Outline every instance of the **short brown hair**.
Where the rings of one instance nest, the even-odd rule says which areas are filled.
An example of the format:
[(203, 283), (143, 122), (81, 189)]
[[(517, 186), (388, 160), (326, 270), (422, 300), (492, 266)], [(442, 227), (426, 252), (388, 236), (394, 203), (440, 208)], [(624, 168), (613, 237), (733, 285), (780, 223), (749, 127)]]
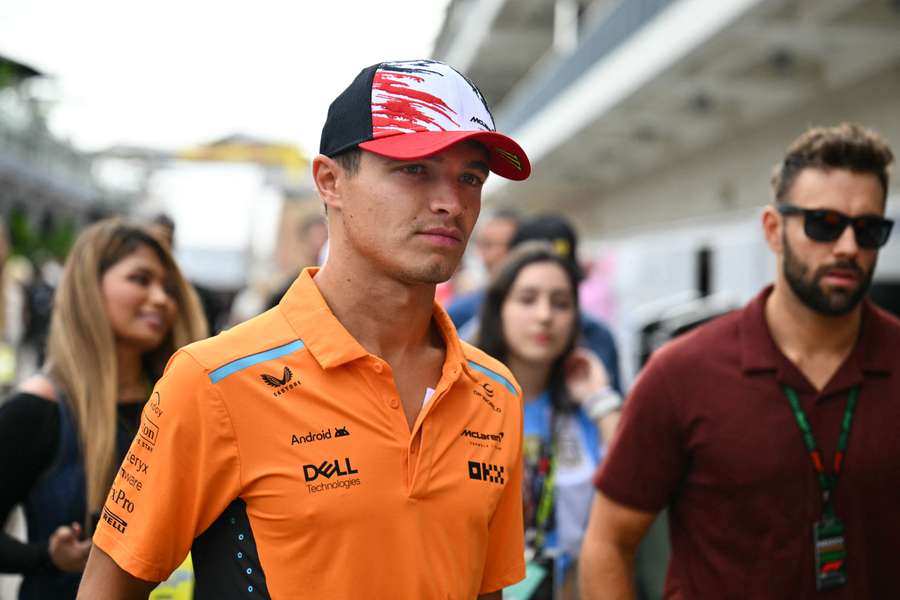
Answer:
[(875, 175), (880, 182), (884, 193), (883, 200), (887, 198), (889, 177), (888, 170), (894, 158), (893, 152), (878, 133), (855, 124), (844, 123), (833, 127), (816, 127), (808, 130), (791, 144), (783, 160), (775, 166), (771, 180), (776, 202), (783, 202), (798, 174), (806, 168), (825, 169), (845, 169), (858, 173), (869, 173)]
[(359, 170), (362, 150), (358, 146), (354, 146), (335, 155), (333, 158), (347, 174), (350, 177), (355, 176)]

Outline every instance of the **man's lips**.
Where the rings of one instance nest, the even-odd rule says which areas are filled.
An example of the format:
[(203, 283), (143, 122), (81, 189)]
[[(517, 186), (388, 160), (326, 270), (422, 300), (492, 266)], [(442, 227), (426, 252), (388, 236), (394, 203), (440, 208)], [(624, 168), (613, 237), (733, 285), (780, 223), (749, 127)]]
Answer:
[(861, 275), (854, 270), (846, 269), (829, 269), (823, 273), (822, 281), (830, 285), (843, 286), (849, 286), (856, 285), (861, 279)]
[(434, 243), (445, 245), (454, 245), (459, 244), (462, 240), (462, 236), (458, 229), (439, 227), (435, 227), (420, 231), (420, 235), (424, 236)]

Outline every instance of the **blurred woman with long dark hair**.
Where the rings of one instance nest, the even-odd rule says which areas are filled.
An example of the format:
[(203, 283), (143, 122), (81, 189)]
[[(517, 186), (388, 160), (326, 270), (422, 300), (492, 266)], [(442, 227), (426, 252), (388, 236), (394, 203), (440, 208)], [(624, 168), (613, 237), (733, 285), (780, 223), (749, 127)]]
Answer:
[(590, 350), (577, 346), (578, 318), (577, 271), (574, 265), (556, 253), (550, 243), (527, 242), (513, 250), (490, 283), (480, 317), (480, 329), (476, 345), (507, 364), (522, 387), (524, 400), (524, 488), (526, 543), (531, 569), (544, 572), (543, 581), (530, 598), (574, 598), (574, 570), (593, 495), (592, 476), (601, 457), (604, 440), (609, 440), (616, 423), (621, 399), (609, 386), (607, 374), (600, 360)]

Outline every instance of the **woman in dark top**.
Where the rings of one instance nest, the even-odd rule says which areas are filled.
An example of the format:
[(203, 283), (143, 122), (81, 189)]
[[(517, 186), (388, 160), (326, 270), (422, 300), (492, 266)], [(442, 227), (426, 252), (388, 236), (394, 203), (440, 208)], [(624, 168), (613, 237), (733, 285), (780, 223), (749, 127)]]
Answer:
[(20, 600), (74, 598), (90, 547), (90, 537), (107, 494), (116, 499), (125, 516), (129, 511), (127, 485), (121, 486), (113, 477), (140, 425), (142, 409), (153, 383), (176, 348), (205, 336), (205, 320), (195, 294), (180, 273), (168, 249), (149, 228), (110, 218), (92, 225), (79, 236), (67, 260), (62, 280), (54, 298), (46, 360), (41, 373), (23, 382), (16, 393), (0, 407), (0, 519), (5, 521), (14, 504), (24, 505), (29, 539), (26, 544), (0, 534), (0, 571), (25, 575), (19, 594)]

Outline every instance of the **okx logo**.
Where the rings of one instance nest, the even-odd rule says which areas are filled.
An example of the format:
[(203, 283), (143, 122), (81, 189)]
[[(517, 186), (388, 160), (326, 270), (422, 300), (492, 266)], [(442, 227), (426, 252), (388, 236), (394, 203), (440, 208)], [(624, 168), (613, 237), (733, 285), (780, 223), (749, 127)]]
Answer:
[(281, 379), (269, 374), (262, 374), (261, 379), (268, 385), (277, 389), (272, 395), (276, 397), (281, 395), (300, 385), (300, 381), (292, 381), (292, 371), (285, 365)]
[(337, 459), (329, 461), (327, 460), (318, 465), (312, 464), (307, 464), (303, 465), (304, 477), (307, 482), (316, 481), (320, 476), (329, 479), (335, 476), (340, 477), (357, 474), (358, 470), (354, 469), (349, 458)]
[(468, 470), (470, 479), (499, 484), (505, 484), (504, 471), (504, 466), (475, 461), (468, 461)]

